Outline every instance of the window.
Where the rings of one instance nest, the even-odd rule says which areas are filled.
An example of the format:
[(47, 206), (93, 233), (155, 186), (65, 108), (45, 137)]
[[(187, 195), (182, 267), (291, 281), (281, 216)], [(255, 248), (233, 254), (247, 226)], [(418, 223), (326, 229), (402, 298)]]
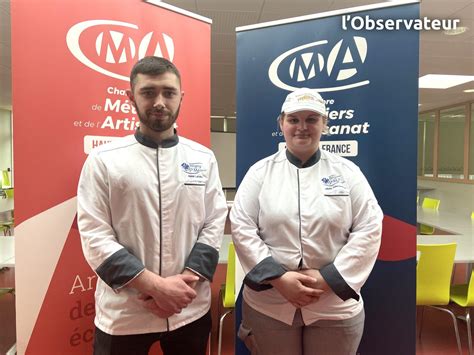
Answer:
[(436, 110), (420, 113), (418, 118), (417, 176), (422, 179), (432, 180), (451, 181), (474, 184), (474, 101), (451, 107), (441, 108)]
[(464, 131), (466, 115), (465, 114), (465, 106), (459, 106), (440, 111), (439, 142), (438, 177), (443, 178), (447, 178), (464, 179)]
[(472, 102), (470, 112), (471, 110), (470, 125), (470, 132), (469, 153), (469, 167), (468, 172), (469, 176), (469, 180), (474, 180), (474, 102), (473, 104)]
[(433, 153), (434, 149), (435, 125), (435, 112), (420, 114), (418, 122), (418, 176), (433, 177)]

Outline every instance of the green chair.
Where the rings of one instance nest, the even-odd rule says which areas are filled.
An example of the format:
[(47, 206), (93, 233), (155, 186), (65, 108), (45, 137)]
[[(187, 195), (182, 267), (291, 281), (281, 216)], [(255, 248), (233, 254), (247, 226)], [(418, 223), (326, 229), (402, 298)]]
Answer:
[(14, 189), (12, 188), (7, 189), (5, 190), (6, 196), (9, 200), (10, 199), (14, 198)]
[(8, 170), (2, 170), (2, 182), (1, 187), (3, 188), (7, 188), (11, 187), (10, 177), (9, 174)]
[(467, 327), (468, 341), (469, 351), (469, 355), (473, 355), (472, 341), (471, 324), (470, 307), (474, 307), (474, 272), (471, 272), (470, 280), (468, 284), (456, 285), (452, 286), (450, 296), (451, 301), (461, 307), (465, 308), (465, 315)]
[[(221, 355), (222, 335), (223, 327), (223, 323), (225, 318), (228, 314), (232, 313), (235, 307), (235, 260), (236, 258), (235, 253), (235, 249), (232, 241), (229, 245), (228, 254), (228, 258), (225, 284), (222, 285), (219, 292), (218, 305), (218, 315), (219, 319), (218, 330), (218, 355)], [(224, 313), (221, 315), (222, 311)]]
[[(440, 200), (426, 197), (423, 201), (422, 206), (422, 208), (429, 209), (438, 210), (440, 204)], [(432, 235), (434, 233), (435, 229), (436, 228), (427, 225), (421, 224), (420, 225), (420, 234), (428, 235)]]
[(453, 312), (446, 308), (450, 301), (450, 286), (456, 248), (456, 243), (442, 244), (417, 245), (417, 251), (421, 253), (417, 264), (416, 293), (416, 305), (422, 307), (419, 336), (421, 338), (423, 319), (424, 306), (426, 306), (449, 313), (452, 316), (459, 353), (462, 354), (460, 338), (456, 317)]
[[(11, 184), (8, 170), (2, 170), (2, 180), (1, 184), (2, 192), (5, 195), (1, 196), (4, 198), (13, 199), (14, 197), (14, 190), (11, 186)], [(13, 223), (13, 218), (10, 219), (6, 221), (0, 221), (0, 232), (3, 232), (4, 235), (11, 235), (11, 230), (13, 226), (14, 222)]]
[(472, 212), (471, 215), (471, 219), (474, 220), (474, 212)]
[(440, 201), (441, 200), (425, 197), (423, 201), (422, 206), (424, 208), (437, 210), (439, 209)]

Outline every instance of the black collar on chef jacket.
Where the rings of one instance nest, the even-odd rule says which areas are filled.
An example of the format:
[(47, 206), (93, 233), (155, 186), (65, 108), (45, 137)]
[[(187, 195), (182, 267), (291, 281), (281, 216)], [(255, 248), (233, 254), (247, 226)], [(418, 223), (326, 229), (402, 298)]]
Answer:
[(320, 149), (318, 149), (303, 165), (302, 161), (295, 156), (287, 149), (286, 150), (286, 156), (290, 163), (294, 165), (299, 168), (303, 168), (310, 167), (314, 165), (320, 160), (321, 154)]
[(179, 140), (176, 129), (174, 129), (174, 133), (171, 137), (164, 140), (159, 144), (158, 144), (150, 138), (146, 136), (141, 132), (140, 132), (138, 128), (137, 129), (135, 133), (135, 137), (139, 143), (151, 148), (158, 148), (159, 146), (163, 148), (170, 148), (175, 146), (178, 144)]

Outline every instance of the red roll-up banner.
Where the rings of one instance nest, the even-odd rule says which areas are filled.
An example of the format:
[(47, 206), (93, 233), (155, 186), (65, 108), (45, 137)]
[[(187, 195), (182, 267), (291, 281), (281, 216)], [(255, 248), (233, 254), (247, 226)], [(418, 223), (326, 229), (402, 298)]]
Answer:
[(97, 277), (84, 260), (82, 253), (76, 221), (76, 189), (81, 168), (88, 153), (94, 147), (124, 135), (133, 134), (139, 120), (125, 93), (129, 86), (129, 73), (134, 63), (146, 55), (155, 55), (168, 58), (180, 69), (185, 96), (177, 123), (179, 134), (209, 146), (210, 140), (210, 20), (172, 7), (155, 5), (138, 0), (110, 1), (106, 0), (42, 1), (16, 0), (11, 3), (13, 112), (14, 120), (16, 273), (17, 307), (17, 350), (19, 354), (90, 354), (93, 334), (94, 300), (93, 295)]

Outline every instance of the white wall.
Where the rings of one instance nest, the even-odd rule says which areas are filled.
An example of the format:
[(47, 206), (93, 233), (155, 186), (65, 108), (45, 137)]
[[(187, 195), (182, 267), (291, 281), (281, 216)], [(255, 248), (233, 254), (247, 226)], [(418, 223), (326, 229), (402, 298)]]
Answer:
[(236, 133), (211, 132), (211, 147), (216, 157), (219, 167), (221, 181), (224, 188), (236, 188)]
[(424, 197), (429, 197), (441, 200), (439, 210), (448, 211), (461, 214), (469, 217), (474, 210), (474, 184), (466, 184), (447, 182), (431, 181), (418, 179), (418, 187), (434, 188), (433, 190), (425, 191), (420, 191), (420, 205)]

